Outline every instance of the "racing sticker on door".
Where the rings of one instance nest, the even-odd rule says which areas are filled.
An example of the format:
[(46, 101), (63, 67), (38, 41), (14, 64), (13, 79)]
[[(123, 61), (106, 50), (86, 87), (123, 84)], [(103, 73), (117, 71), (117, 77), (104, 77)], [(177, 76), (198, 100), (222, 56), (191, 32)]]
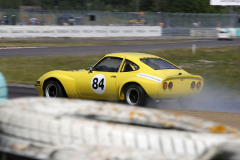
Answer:
[(92, 78), (91, 83), (91, 87), (95, 93), (96, 92), (98, 94), (103, 94), (105, 92), (106, 86), (106, 79), (104, 75), (100, 74), (96, 75)]

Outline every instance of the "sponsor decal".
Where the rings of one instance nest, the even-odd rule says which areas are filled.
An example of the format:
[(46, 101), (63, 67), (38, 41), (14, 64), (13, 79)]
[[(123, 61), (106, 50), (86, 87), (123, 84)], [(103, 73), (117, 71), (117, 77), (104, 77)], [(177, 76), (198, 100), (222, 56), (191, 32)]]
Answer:
[(51, 30), (46, 31), (48, 30), (43, 30), (42, 33), (55, 33), (53, 32), (55, 31)]
[(78, 30), (71, 30), (71, 33), (80, 33), (80, 31)]
[(39, 31), (33, 30), (28, 30), (25, 32), (30, 33), (39, 33)]
[(67, 30), (57, 30), (58, 33), (69, 33), (69, 31)]
[(123, 33), (133, 33), (133, 30), (124, 30)]
[(106, 33), (106, 31), (104, 30), (96, 30), (96, 33)]
[(148, 74), (138, 73), (137, 76), (140, 77), (148, 79), (156, 82), (161, 83), (162, 79), (160, 78), (149, 75)]
[(137, 33), (145, 33), (147, 31), (143, 30), (137, 30)]
[(24, 31), (22, 30), (12, 30), (11, 33), (24, 33)]
[(120, 33), (120, 31), (118, 30), (110, 30), (110, 33)]
[(100, 74), (96, 75), (91, 79), (91, 87), (95, 93), (99, 94), (103, 94), (105, 92), (106, 86), (106, 79), (104, 75)]
[(92, 30), (83, 30), (83, 33), (92, 33), (94, 31)]

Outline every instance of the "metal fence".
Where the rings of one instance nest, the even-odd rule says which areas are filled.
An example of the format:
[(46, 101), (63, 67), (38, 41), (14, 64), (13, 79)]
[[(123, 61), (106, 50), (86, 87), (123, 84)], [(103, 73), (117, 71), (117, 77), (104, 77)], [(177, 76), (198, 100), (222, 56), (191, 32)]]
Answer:
[(88, 11), (62, 11), (30, 10), (26, 11), (16, 10), (0, 10), (0, 24), (3, 25), (98, 25), (102, 26), (107, 25), (116, 25), (120, 26), (135, 25), (144, 25), (153, 26), (160, 25), (164, 28), (215, 28), (219, 26), (224, 27), (240, 27), (240, 14), (218, 14), (184, 13), (160, 13), (126, 12), (108, 12), (100, 11), (102, 12)]

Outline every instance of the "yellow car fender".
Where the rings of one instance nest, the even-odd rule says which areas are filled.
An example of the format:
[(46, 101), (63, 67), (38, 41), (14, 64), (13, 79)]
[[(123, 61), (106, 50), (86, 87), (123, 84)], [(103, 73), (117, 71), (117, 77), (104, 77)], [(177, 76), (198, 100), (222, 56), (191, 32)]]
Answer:
[(62, 85), (67, 95), (68, 96), (73, 98), (77, 98), (78, 96), (76, 81), (71, 77), (64, 75), (58, 72), (63, 72), (62, 71), (57, 71), (59, 70), (55, 71), (52, 71), (45, 74), (40, 78), (40, 81), (43, 81), (42, 87), (42, 91), (44, 88), (43, 88), (46, 81), (50, 79), (57, 79)]

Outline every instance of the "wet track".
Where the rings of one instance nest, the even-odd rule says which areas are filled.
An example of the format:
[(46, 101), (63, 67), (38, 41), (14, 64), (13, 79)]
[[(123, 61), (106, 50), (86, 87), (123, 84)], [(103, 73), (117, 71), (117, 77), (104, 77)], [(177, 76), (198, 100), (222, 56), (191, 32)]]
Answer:
[[(62, 47), (40, 48), (30, 48), (0, 49), (0, 57), (31, 57), (46, 56), (69, 55), (93, 54), (108, 53), (112, 52), (135, 51), (154, 50), (158, 49), (179, 48), (191, 48), (194, 43), (198, 47), (202, 47), (207, 48), (207, 47), (230, 46), (236, 46), (240, 45), (240, 39), (236, 39), (233, 41), (218, 41), (215, 39), (189, 39), (187, 40), (182, 40), (178, 42), (174, 42), (151, 44), (139, 44), (119, 45), (97, 46), (90, 46), (68, 47)], [(176, 100), (172, 100), (164, 101), (156, 105), (160, 108), (167, 109), (180, 109), (189, 110), (212, 111), (223, 112), (240, 113), (240, 100), (224, 98), (220, 95), (215, 95), (216, 92), (209, 95), (209, 91), (203, 91), (199, 97), (199, 98), (193, 101), (191, 106), (195, 107), (186, 107), (182, 108)], [(37, 96), (37, 93), (33, 86), (21, 86), (11, 85), (8, 87), (9, 93), (9, 99), (20, 97)], [(219, 92), (224, 92), (223, 90)]]

